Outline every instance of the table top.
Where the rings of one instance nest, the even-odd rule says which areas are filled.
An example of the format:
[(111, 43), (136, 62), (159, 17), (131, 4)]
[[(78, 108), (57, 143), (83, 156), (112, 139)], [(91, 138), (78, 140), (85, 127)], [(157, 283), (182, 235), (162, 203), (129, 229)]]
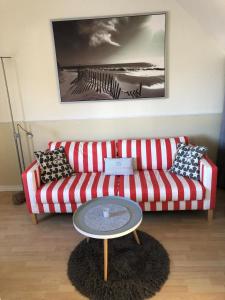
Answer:
[[(100, 239), (110, 239), (120, 237), (128, 234), (133, 231), (141, 224), (143, 216), (142, 211), (139, 205), (130, 199), (116, 196), (109, 196), (107, 197), (101, 197), (91, 200), (80, 206), (73, 216), (73, 224), (76, 230), (85, 236)], [(104, 212), (105, 213), (110, 215), (108, 217), (104, 216)]]

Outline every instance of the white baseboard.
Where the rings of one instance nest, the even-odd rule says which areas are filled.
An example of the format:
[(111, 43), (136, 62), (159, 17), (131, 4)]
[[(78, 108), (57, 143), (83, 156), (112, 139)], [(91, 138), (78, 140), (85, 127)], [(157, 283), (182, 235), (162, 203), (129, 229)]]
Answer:
[(0, 192), (5, 192), (10, 191), (14, 192), (21, 191), (23, 190), (22, 185), (0, 185)]

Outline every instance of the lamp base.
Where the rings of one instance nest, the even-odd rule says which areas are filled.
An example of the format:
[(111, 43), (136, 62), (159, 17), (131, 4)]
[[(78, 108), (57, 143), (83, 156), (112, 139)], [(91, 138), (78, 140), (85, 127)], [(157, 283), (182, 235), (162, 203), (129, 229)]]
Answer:
[(26, 201), (25, 199), (25, 195), (23, 191), (19, 192), (17, 192), (12, 195), (12, 201), (14, 205), (19, 205), (25, 202)]

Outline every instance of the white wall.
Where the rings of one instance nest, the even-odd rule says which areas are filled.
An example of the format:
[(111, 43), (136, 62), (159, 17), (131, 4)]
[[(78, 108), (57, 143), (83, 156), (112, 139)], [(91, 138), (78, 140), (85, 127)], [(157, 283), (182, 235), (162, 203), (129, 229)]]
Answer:
[(207, 0), (209, 1), (201, 0), (177, 0), (178, 3), (182, 5), (183, 8), (195, 18), (206, 31), (215, 37), (216, 43), (222, 48), (225, 54), (225, 34), (224, 30), (225, 26), (225, 0)]
[[(15, 106), (14, 110), (18, 119), (24, 119), (28, 121), (41, 120), (56, 120), (90, 118), (111, 118), (139, 116), (207, 114), (212, 113), (221, 113), (224, 93), (224, 54), (217, 46), (212, 37), (203, 30), (197, 22), (174, 0), (113, 0), (96, 0), (92, 1), (82, 0), (22, 0), (18, 1), (8, 0), (0, 0), (0, 35), (1, 55), (10, 55), (14, 57), (19, 79), (20, 93), (16, 91), (16, 97), (22, 98), (24, 109), (24, 117), (20, 108)], [(96, 102), (65, 104), (60, 105), (54, 51), (50, 20), (60, 18), (75, 18), (152, 12), (156, 11), (168, 11), (168, 50), (167, 54), (168, 72), (168, 99), (112, 102)], [(9, 119), (4, 107), (5, 97), (1, 93), (0, 110), (0, 120), (5, 122)]]
[[(33, 147), (25, 147), (26, 161), (28, 162), (33, 150), (46, 148), (47, 140), (68, 139), (103, 139), (121, 137), (133, 137), (190, 135), (196, 143), (208, 145), (210, 157), (216, 158), (216, 153), (224, 94), (224, 54), (211, 34), (204, 28), (175, 0), (47, 0), (0, 0), (0, 56), (14, 56), (13, 61), (6, 61), (6, 68), (10, 86), (10, 91), (14, 114), (17, 120), (23, 120), (25, 125), (35, 133)], [(102, 102), (92, 102), (64, 104), (60, 104), (59, 98), (57, 74), (54, 53), (54, 48), (50, 20), (60, 18), (74, 18), (155, 12), (168, 11), (168, 37), (167, 54), (168, 76), (168, 98), (159, 100), (138, 100)], [(0, 141), (5, 145), (0, 147), (0, 187), (20, 184), (16, 155), (13, 146), (12, 132), (2, 71), (0, 67)], [(24, 147), (27, 144), (24, 137)]]

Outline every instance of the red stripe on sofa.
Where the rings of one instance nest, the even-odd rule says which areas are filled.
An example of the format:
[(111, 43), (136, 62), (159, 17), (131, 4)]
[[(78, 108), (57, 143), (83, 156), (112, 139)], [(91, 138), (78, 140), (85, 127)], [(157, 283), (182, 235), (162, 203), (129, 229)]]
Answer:
[(154, 191), (154, 201), (160, 201), (160, 190), (159, 185), (154, 172), (153, 171), (149, 171), (149, 174), (152, 182), (152, 186)]
[(73, 143), (73, 145), (72, 149), (69, 150), (72, 151), (73, 160), (74, 170), (75, 172), (79, 172), (79, 164), (80, 166), (79, 157), (79, 152), (80, 142), (77, 142)]
[(203, 210), (204, 209), (203, 205), (204, 207), (203, 203), (204, 205), (204, 201), (199, 201), (198, 200), (197, 205), (198, 210)]
[(88, 144), (89, 143), (85, 142), (83, 144), (83, 153), (82, 157), (83, 163), (83, 169), (81, 168), (79, 168), (79, 172), (88, 172), (88, 151), (87, 146), (88, 148)]
[(122, 140), (118, 140), (116, 143), (116, 154), (118, 157), (119, 152), (122, 156)]
[(168, 202), (162, 202), (162, 210), (169, 210), (168, 207)]
[(161, 169), (168, 169), (168, 160), (167, 155), (166, 140), (164, 139), (160, 139), (161, 155), (162, 166)]
[[(63, 196), (65, 188), (71, 178), (72, 177), (67, 177), (69, 178), (65, 178), (62, 183), (58, 189), (58, 200), (60, 199), (64, 199), (64, 194)], [(58, 201), (60, 205), (61, 211), (64, 212), (62, 211), (66, 212), (66, 208), (64, 202)]]
[(157, 170), (162, 169), (162, 157), (161, 144), (160, 139), (156, 139), (156, 150), (157, 164), (157, 168), (156, 168)]
[(121, 176), (117, 175), (115, 177), (114, 194), (114, 195), (118, 196), (119, 194), (119, 177)]
[(55, 146), (55, 150), (56, 149), (60, 147), (62, 142), (57, 142)]
[(175, 138), (176, 145), (180, 143), (181, 142), (182, 142), (180, 138), (178, 137)]
[(32, 213), (31, 202), (29, 191), (29, 184), (27, 176), (28, 173), (37, 162), (35, 160), (22, 174), (22, 180), (25, 194), (26, 198), (26, 205), (28, 209), (29, 212)]
[(185, 203), (186, 205), (185, 209), (187, 210), (191, 210), (192, 209), (191, 202), (190, 201), (186, 201)]
[(99, 181), (101, 174), (102, 173), (96, 173), (96, 175), (93, 181), (92, 188), (91, 187), (91, 192), (92, 198), (97, 198), (98, 192), (97, 190)]
[(48, 149), (52, 150), (51, 149), (52, 145), (53, 142), (48, 142)]
[(39, 188), (36, 192), (36, 199), (39, 206), (39, 203), (42, 203), (41, 198), (41, 190), (43, 189)]
[(140, 170), (142, 169), (142, 155), (141, 150), (142, 146), (141, 144), (141, 140), (137, 140), (136, 143), (136, 157), (137, 169)]
[(75, 212), (77, 209), (77, 204), (75, 203), (71, 203), (71, 212)]
[(116, 157), (117, 156), (116, 149), (116, 141), (111, 141), (110, 145), (111, 143), (111, 155), (112, 157)]
[[(93, 170), (91, 171), (96, 172), (98, 171), (98, 157), (97, 146), (97, 142), (93, 142), (92, 147), (93, 164)], [(101, 157), (100, 158), (101, 160)]]
[(74, 180), (69, 188), (68, 192), (69, 196), (68, 194), (69, 198), (69, 202), (71, 203), (71, 206), (75, 201), (76, 203), (75, 198), (75, 190), (82, 175), (82, 173), (77, 173), (74, 179)]
[(135, 183), (134, 176), (130, 175), (132, 176), (129, 176), (130, 191), (130, 197), (131, 199), (135, 199), (136, 201), (136, 187)]
[(40, 179), (40, 167), (35, 159), (28, 168), (26, 168), (22, 174), (22, 183), (23, 181), (24, 190), (26, 198), (26, 204), (29, 212), (34, 213), (38, 213), (42, 212), (40, 209), (36, 199), (36, 192), (38, 188), (39, 188), (41, 184)]
[(147, 168), (148, 170), (152, 169), (152, 158), (151, 149), (151, 145), (150, 140), (146, 140), (145, 145), (146, 145), (145, 149), (146, 153), (147, 164)]
[(126, 148), (127, 156), (125, 157), (132, 157), (131, 142), (131, 140), (128, 140), (127, 143)]
[(47, 203), (49, 204), (53, 204), (52, 197), (52, 191), (57, 182), (58, 181), (54, 181), (54, 182), (49, 183), (47, 190), (45, 191)]
[(82, 203), (85, 203), (87, 201), (86, 196), (86, 188), (88, 184), (88, 182), (92, 174), (91, 173), (87, 173), (83, 182), (80, 189), (80, 198)]
[(186, 136), (182, 137), (184, 138), (184, 143), (188, 144), (189, 142), (189, 138)]
[(173, 202), (174, 204), (174, 210), (179, 210), (179, 201), (175, 201)]
[(51, 202), (52, 202), (59, 205), (54, 206), (56, 207), (56, 212), (60, 211), (61, 212), (66, 212), (65, 206), (63, 202), (61, 203), (59, 200), (59, 191), (62, 187), (63, 184), (66, 179), (61, 179), (57, 181), (56, 182), (56, 183), (53, 188), (51, 194)]
[[(70, 141), (68, 142), (66, 142), (64, 147), (65, 151), (65, 154), (69, 162), (69, 151), (71, 143)], [(72, 168), (73, 168), (73, 167), (71, 164)]]
[[(50, 182), (46, 184), (41, 186), (38, 190), (37, 188), (36, 195), (36, 200), (38, 204), (39, 205), (43, 205), (45, 203), (47, 207), (48, 204), (46, 191), (49, 186), (50, 186)], [(46, 206), (45, 208), (45, 213), (46, 211)]]
[(152, 202), (150, 204), (149, 202), (149, 206), (151, 207), (151, 210), (156, 211), (156, 202)]
[(179, 199), (178, 194), (178, 188), (176, 183), (170, 173), (171, 172), (165, 171), (163, 172), (168, 181), (171, 188), (172, 197), (173, 201), (177, 201)]
[[(36, 187), (40, 186), (41, 182), (40, 181), (40, 174), (39, 176), (40, 172), (40, 166), (37, 173), (37, 170), (34, 171), (36, 186)], [(39, 213), (44, 213), (44, 211), (43, 204), (41, 202), (37, 202), (38, 207), (39, 209)]]
[(109, 194), (109, 182), (110, 176), (106, 175), (103, 182), (103, 186), (102, 190), (103, 192), (103, 196), (108, 196)]
[[(102, 142), (101, 144), (102, 152), (102, 165), (103, 167), (102, 169), (104, 172), (105, 168), (105, 161), (104, 160), (107, 156), (107, 151), (106, 142)], [(111, 156), (114, 157), (116, 156)]]
[(119, 190), (118, 195), (122, 197), (124, 197), (125, 196), (124, 191), (125, 190), (124, 187), (124, 179), (125, 177), (124, 176), (120, 176), (119, 179)]
[(167, 158), (167, 169), (171, 168), (173, 163), (172, 154), (172, 147), (171, 149), (172, 144), (171, 146), (172, 141), (168, 139), (165, 139), (166, 148)]
[(172, 189), (170, 183), (167, 178), (164, 171), (163, 170), (159, 170), (159, 173), (165, 186), (166, 192), (166, 201), (168, 201), (172, 199)]
[(190, 180), (186, 177), (184, 177), (184, 181), (185, 179), (190, 189), (190, 200), (195, 200), (197, 197), (196, 186), (193, 182), (193, 181)]
[(148, 187), (146, 181), (146, 176), (145, 178), (144, 173), (145, 172), (141, 171), (139, 173), (141, 185), (142, 193), (142, 200), (143, 202), (147, 202), (148, 200), (149, 195), (148, 194)]
[(184, 190), (183, 186), (181, 182), (176, 174), (170, 173), (170, 174), (172, 177), (177, 186), (178, 194), (178, 199), (184, 199)]

